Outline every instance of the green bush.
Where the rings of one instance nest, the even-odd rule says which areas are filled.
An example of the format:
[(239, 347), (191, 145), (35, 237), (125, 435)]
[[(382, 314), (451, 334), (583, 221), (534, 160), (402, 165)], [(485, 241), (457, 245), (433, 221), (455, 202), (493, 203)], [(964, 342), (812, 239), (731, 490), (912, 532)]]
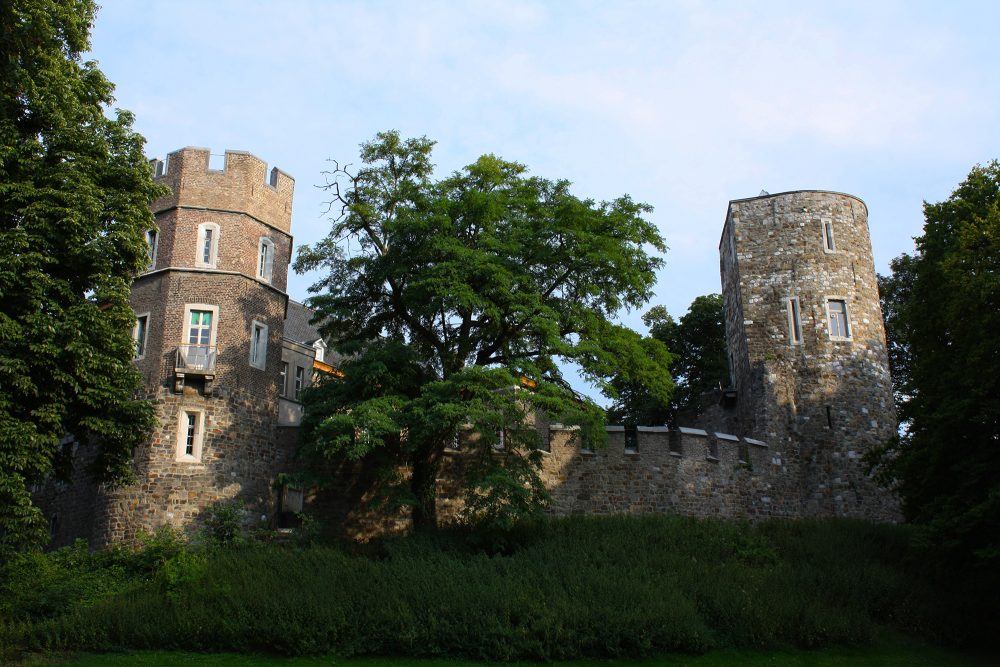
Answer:
[[(151, 648), (299, 654), (446, 656), (495, 660), (646, 656), (678, 651), (695, 653), (718, 647), (765, 648), (786, 645), (813, 647), (867, 643), (882, 624), (920, 633), (937, 624), (944, 594), (932, 579), (915, 577), (908, 529), (853, 521), (792, 521), (755, 524), (662, 517), (580, 517), (540, 523), (486, 536), (458, 528), (427, 535), (386, 538), (362, 555), (327, 546), (251, 544), (237, 548), (191, 549), (161, 536), (126, 558), (158, 569), (140, 585), (78, 597), (88, 602), (57, 610), (53, 604), (20, 616), (31, 621), (7, 627), (9, 640), (34, 649), (105, 650)], [(106, 557), (76, 552), (77, 559)]]

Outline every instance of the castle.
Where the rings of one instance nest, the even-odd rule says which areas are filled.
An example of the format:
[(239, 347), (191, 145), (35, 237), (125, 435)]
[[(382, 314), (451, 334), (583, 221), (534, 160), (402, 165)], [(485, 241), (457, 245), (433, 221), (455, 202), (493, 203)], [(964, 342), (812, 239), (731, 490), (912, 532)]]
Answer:
[[(898, 516), (895, 501), (867, 477), (861, 456), (893, 435), (896, 423), (865, 203), (849, 194), (801, 191), (730, 201), (719, 247), (732, 387), (721, 393), (720, 404), (687, 427), (645, 426), (632, 431), (610, 425), (607, 449), (583, 450), (571, 427), (538, 422), (546, 445), (541, 475), (552, 496), (551, 513), (667, 512), (726, 517), (845, 515), (891, 520)], [(275, 488), (275, 477), (288, 470), (303, 406), (296, 399), (316, 371), (333, 371), (324, 342), (309, 321), (312, 312), (286, 295), (287, 273), (292, 251), (291, 216), (294, 179), (247, 152), (226, 151), (223, 169), (211, 169), (208, 149), (184, 148), (152, 163), (156, 181), (169, 186), (170, 194), (152, 203), (157, 228), (148, 232), (151, 266), (133, 285), (137, 363), (148, 398), (155, 402), (159, 427), (134, 456), (135, 485), (114, 489), (99, 487), (81, 477), (68, 485), (50, 481), (36, 491), (36, 498), (50, 519), (54, 545), (82, 536), (94, 544), (132, 540), (139, 530), (151, 531), (164, 524), (190, 527), (207, 507), (237, 498), (261, 521), (272, 524), (281, 513), (302, 509), (302, 492)], [(338, 518), (353, 535), (365, 536), (403, 519), (380, 517), (356, 504), (365, 496), (346, 470), (338, 480), (344, 490)], [(455, 449), (444, 466), (440, 504), (444, 517), (461, 506), (447, 477), (460, 474), (462, 453)]]

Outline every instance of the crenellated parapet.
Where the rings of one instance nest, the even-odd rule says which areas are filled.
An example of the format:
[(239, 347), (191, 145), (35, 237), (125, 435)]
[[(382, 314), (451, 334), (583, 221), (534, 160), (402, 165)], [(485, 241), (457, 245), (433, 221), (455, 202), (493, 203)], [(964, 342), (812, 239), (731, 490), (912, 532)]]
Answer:
[(748, 518), (773, 516), (794, 517), (801, 515), (801, 499), (796, 475), (788, 467), (784, 451), (774, 451), (763, 441), (727, 433), (687, 427), (643, 426), (628, 430), (622, 426), (608, 426), (606, 447), (590, 450), (583, 445), (574, 428), (551, 423), (548, 445), (542, 464), (541, 476), (552, 497), (550, 511), (554, 514), (665, 513), (736, 518)]
[(172, 192), (152, 203), (154, 214), (176, 207), (186, 207), (222, 211), (238, 211), (252, 216), (262, 222), (290, 234), (294, 178), (276, 168), (268, 169), (267, 163), (248, 152), (227, 150), (220, 168), (213, 168), (211, 151), (206, 148), (186, 147), (169, 154), (165, 160), (155, 159), (150, 161), (155, 180), (168, 186)]

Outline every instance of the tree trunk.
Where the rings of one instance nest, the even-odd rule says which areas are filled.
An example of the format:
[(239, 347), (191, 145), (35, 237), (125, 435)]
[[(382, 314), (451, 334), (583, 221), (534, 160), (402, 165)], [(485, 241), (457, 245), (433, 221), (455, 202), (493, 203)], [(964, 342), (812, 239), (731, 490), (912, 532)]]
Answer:
[(415, 498), (415, 503), (412, 510), (413, 528), (417, 531), (434, 530), (437, 526), (436, 493), (436, 482), (440, 466), (440, 455), (439, 448), (433, 445), (421, 448), (415, 453), (412, 467), (411, 488)]

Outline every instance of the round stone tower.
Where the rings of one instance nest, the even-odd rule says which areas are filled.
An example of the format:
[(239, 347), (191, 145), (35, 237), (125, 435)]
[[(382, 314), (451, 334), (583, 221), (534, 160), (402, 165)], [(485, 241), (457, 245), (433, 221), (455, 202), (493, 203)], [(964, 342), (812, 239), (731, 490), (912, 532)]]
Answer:
[(732, 384), (737, 390), (737, 420), (742, 434), (770, 442), (773, 464), (784, 467), (788, 486), (775, 491), (790, 512), (798, 502), (800, 514), (851, 515), (892, 520), (898, 508), (890, 495), (876, 486), (866, 473), (863, 455), (892, 436), (897, 428), (878, 290), (864, 201), (850, 195), (818, 191), (797, 191), (731, 201), (720, 245), (721, 267)]
[(279, 384), (282, 380), (282, 337), (288, 298), (286, 294), (287, 270), (292, 251), (291, 220), (294, 179), (247, 152), (226, 151), (224, 161), (215, 169), (208, 149), (185, 148), (152, 163), (156, 180), (170, 188), (170, 193), (152, 204), (157, 226), (148, 233), (152, 265), (133, 285), (132, 304), (137, 316), (137, 366), (144, 378), (146, 394), (156, 403), (159, 424), (148, 445), (134, 453), (136, 485), (102, 494), (95, 533), (98, 542), (131, 540), (139, 529), (150, 531), (164, 524), (186, 526), (205, 509), (222, 501), (239, 500), (257, 516), (271, 514), (275, 505), (271, 483), (284, 458), (277, 434)]

